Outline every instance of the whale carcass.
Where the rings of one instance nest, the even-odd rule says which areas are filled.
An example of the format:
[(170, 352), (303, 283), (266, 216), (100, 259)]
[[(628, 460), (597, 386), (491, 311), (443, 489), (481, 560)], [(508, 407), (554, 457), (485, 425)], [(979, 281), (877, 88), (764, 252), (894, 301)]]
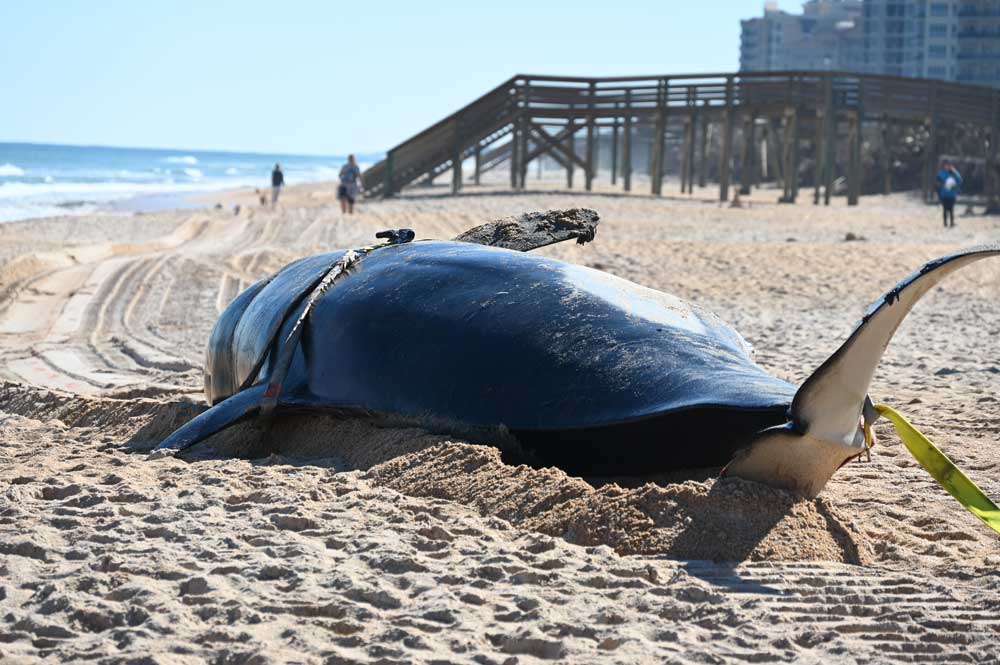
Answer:
[(597, 213), (581, 209), (530, 214), (477, 227), (452, 240), (414, 240), (411, 230), (383, 232), (383, 244), (304, 257), (245, 290), (220, 314), (206, 352), (205, 389), (211, 408), (170, 435), (159, 447), (180, 451), (237, 422), (252, 418), (266, 424), (274, 414), (321, 410), (415, 422), (433, 430), (514, 447), (534, 463), (557, 466), (577, 475), (638, 475), (694, 467), (724, 467), (723, 472), (815, 496), (843, 463), (867, 450), (866, 430), (877, 417), (866, 393), (879, 359), (901, 321), (923, 294), (953, 270), (1000, 252), (998, 246), (970, 249), (928, 263), (876, 301), (845, 342), (799, 387), (774, 377), (753, 361), (751, 348), (740, 335), (712, 313), (680, 299), (597, 270), (534, 254), (526, 251), (570, 238), (587, 243), (597, 230)]

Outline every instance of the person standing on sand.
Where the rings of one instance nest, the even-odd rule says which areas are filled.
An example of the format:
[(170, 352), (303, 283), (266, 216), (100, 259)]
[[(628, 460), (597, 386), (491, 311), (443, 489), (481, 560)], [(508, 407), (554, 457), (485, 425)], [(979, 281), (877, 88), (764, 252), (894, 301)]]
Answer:
[(354, 155), (349, 155), (347, 163), (342, 166), (339, 175), (340, 182), (338, 189), (337, 197), (341, 205), (342, 212), (346, 214), (353, 214), (355, 201), (358, 195), (361, 176), (361, 172), (356, 162)]
[(951, 161), (944, 160), (937, 175), (938, 195), (943, 208), (944, 227), (955, 227), (954, 216), (954, 208), (962, 182), (961, 176)]
[(284, 184), (283, 172), (281, 170), (280, 163), (276, 163), (271, 175), (272, 192), (271, 199), (271, 207), (274, 208), (278, 200), (281, 189)]

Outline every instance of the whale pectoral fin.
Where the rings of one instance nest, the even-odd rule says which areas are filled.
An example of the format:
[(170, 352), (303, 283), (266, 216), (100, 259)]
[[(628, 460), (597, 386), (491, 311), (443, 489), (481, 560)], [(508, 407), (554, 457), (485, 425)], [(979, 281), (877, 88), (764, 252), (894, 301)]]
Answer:
[(455, 237), (454, 241), (465, 242), (509, 249), (517, 251), (527, 251), (569, 240), (576, 240), (578, 244), (584, 244), (594, 239), (599, 221), (599, 216), (596, 211), (584, 208), (525, 213), (519, 216), (504, 218), (475, 227)]
[(266, 389), (266, 384), (258, 384), (240, 392), (217, 404), (190, 421), (172, 433), (156, 447), (156, 450), (171, 450), (180, 452), (225, 429), (255, 414), (258, 410)]
[(791, 405), (789, 424), (759, 433), (747, 447), (738, 452), (724, 470), (728, 474), (794, 490), (807, 496), (815, 496), (844, 462), (865, 452), (868, 445), (865, 429), (876, 419), (867, 396), (871, 380), (882, 355), (900, 324), (919, 299), (949, 274), (973, 262), (1000, 254), (1000, 244), (969, 249), (931, 261), (896, 285), (871, 307), (849, 337), (798, 389)]

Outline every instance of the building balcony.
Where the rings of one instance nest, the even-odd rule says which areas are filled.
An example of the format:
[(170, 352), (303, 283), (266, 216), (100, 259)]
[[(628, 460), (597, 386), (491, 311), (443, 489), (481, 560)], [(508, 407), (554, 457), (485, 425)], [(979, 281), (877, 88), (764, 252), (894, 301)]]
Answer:
[(979, 18), (1000, 17), (1000, 11), (982, 10), (974, 8), (961, 8), (958, 13), (958, 18), (964, 18), (968, 17)]
[(988, 29), (983, 29), (967, 28), (959, 31), (957, 35), (959, 39), (966, 38), (1000, 38), (1000, 27), (992, 30)]
[(961, 61), (984, 60), (996, 60), (1000, 61), (1000, 52), (993, 52), (991, 53), (959, 53), (957, 56), (957, 60)]

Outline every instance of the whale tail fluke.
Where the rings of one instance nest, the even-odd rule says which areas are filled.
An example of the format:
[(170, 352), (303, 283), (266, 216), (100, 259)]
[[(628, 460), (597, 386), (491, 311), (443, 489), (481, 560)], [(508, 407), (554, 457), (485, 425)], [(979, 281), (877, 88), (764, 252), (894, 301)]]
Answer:
[(866, 451), (865, 425), (877, 418), (867, 397), (870, 384), (879, 361), (898, 327), (920, 298), (952, 272), (982, 259), (1000, 255), (1000, 244), (972, 248), (930, 261), (898, 284), (872, 305), (846, 341), (801, 385), (794, 397), (787, 424), (761, 431), (750, 444), (736, 454), (723, 473), (790, 489), (809, 497), (815, 497), (842, 463)]

